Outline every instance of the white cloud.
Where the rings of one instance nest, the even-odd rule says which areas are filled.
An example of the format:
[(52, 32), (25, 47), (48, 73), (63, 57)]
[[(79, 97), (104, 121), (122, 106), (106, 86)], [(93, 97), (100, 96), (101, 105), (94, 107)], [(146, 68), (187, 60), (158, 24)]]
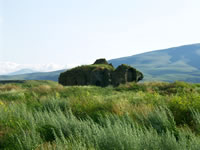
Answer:
[(39, 72), (46, 72), (59, 70), (68, 68), (68, 69), (78, 65), (74, 64), (62, 65), (52, 63), (48, 64), (19, 64), (12, 62), (0, 62), (0, 75), (7, 74), (17, 71), (21, 69), (32, 69)]

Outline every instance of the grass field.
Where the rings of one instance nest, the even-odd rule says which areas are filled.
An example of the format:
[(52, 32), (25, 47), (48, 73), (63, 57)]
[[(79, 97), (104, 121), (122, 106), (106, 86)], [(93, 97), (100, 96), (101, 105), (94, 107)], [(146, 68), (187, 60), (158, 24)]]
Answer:
[(18, 83), (0, 84), (0, 149), (15, 150), (61, 150), (65, 149), (70, 150), (82, 150), (86, 149), (93, 150), (177, 150), (200, 150), (200, 84), (191, 84), (184, 82), (176, 82), (172, 83), (156, 82), (141, 83), (137, 84), (133, 83), (119, 86), (120, 87), (108, 87), (104, 88), (92, 86), (77, 86), (63, 87), (55, 82), (47, 81), (27, 81), (23, 83)]

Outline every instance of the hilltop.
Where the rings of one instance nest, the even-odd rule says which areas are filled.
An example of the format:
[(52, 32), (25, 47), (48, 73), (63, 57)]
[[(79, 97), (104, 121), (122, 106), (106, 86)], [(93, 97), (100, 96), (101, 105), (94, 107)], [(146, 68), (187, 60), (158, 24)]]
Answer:
[(122, 63), (127, 64), (133, 66), (137, 68), (143, 72), (145, 77), (143, 81), (157, 81), (155, 80), (164, 81), (168, 81), (173, 82), (171, 81), (179, 80), (191, 82), (200, 82), (200, 44), (194, 44), (190, 45), (187, 45), (160, 50), (149, 52), (131, 56), (113, 59), (108, 62), (112, 63), (115, 67)]
[(17, 71), (7, 74), (10, 75), (17, 75), (28, 74), (38, 72), (32, 69), (26, 68), (25, 69), (21, 69)]

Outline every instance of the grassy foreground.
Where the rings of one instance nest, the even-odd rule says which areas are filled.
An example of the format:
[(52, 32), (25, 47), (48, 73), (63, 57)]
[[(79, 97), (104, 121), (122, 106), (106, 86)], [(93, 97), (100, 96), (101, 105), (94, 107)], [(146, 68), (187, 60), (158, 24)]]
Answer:
[(96, 149), (103, 150), (180, 150), (200, 150), (200, 84), (191, 84), (183, 82), (165, 83), (158, 82), (122, 85), (116, 88), (110, 87), (103, 88), (99, 87), (89, 86), (77, 87), (79, 86), (63, 87), (55, 82), (45, 81), (26, 81), (25, 83), (0, 85), (0, 149), (19, 150), (65, 150), (82, 150), (87, 149), (92, 150)]

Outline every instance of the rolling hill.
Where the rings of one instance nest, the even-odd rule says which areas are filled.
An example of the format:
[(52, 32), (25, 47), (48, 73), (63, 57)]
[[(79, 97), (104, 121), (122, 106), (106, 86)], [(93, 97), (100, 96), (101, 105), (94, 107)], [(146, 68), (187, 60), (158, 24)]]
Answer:
[(33, 73), (37, 72), (37, 71), (30, 69), (26, 68), (28, 69), (21, 69), (17, 71), (7, 74), (10, 75), (17, 75), (26, 74)]
[[(136, 55), (109, 60), (109, 63), (111, 63), (116, 67), (121, 64), (127, 64), (132, 66), (144, 73), (144, 81), (165, 81), (172, 82), (177, 80), (197, 83), (198, 81), (200, 84), (200, 44), (193, 44), (191, 45), (187, 45), (160, 50), (153, 51)], [(64, 70), (57, 70), (59, 71), (49, 72), (44, 72), (32, 73), (17, 75), (8, 75), (0, 76), (0, 80), (50, 80), (57, 81), (60, 73), (66, 71)]]
[(66, 71), (64, 70), (57, 70), (59, 71), (48, 72), (44, 72), (30, 73), (26, 74), (14, 75), (2, 75), (0, 76), (0, 80), (49, 80), (58, 81), (58, 75), (59, 77), (60, 73)]
[(166, 81), (173, 81), (178, 80), (192, 82), (200, 82), (200, 44), (191, 44), (193, 45), (188, 45), (177, 47), (149, 52), (131, 56), (114, 59), (110, 60), (109, 62), (113, 64), (114, 66), (118, 66), (120, 64), (128, 64), (134, 67), (143, 72), (145, 77), (144, 81), (153, 81), (157, 80)]

